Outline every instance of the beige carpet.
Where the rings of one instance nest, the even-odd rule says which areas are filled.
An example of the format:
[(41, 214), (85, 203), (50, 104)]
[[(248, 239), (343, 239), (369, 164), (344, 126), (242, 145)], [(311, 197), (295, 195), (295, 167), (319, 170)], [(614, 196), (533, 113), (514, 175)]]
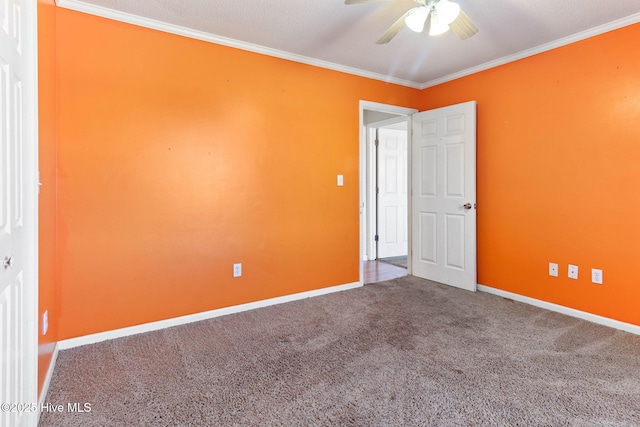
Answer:
[(91, 403), (90, 413), (43, 413), (40, 426), (52, 426), (368, 426), (640, 426), (640, 337), (482, 293), (470, 293), (408, 276), (352, 290), (72, 349), (60, 353), (46, 401), (54, 404)]

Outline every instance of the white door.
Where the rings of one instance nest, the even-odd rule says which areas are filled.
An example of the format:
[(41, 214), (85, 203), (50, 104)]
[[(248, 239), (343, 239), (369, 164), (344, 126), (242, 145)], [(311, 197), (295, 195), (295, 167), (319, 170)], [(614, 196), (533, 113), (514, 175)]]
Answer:
[(408, 200), (407, 189), (407, 131), (387, 128), (378, 128), (378, 154), (377, 158), (378, 168), (378, 206), (377, 213), (378, 247), (377, 258), (383, 258), (405, 256), (408, 252), (407, 225), (408, 216), (407, 211)]
[(37, 400), (37, 162), (36, 35), (36, 0), (0, 0), (0, 281), (0, 402), (3, 406), (0, 412), (0, 426), (18, 426), (35, 425), (38, 414), (34, 411)]
[(473, 291), (477, 287), (476, 260), (476, 102), (465, 103), (413, 114), (412, 137), (412, 275)]

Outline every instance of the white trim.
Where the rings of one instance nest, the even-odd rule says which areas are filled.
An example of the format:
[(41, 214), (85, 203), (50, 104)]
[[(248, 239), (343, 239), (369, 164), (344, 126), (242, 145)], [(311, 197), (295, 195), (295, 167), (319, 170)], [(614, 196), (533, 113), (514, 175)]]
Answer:
[[(27, 241), (27, 258), (24, 263), (23, 297), (26, 301), (24, 308), (25, 312), (25, 328), (21, 332), (28, 332), (24, 338), (25, 356), (20, 374), (24, 374), (21, 395), (25, 398), (25, 402), (35, 402), (38, 397), (38, 352), (39, 322), (38, 300), (39, 296), (38, 282), (39, 272), (39, 159), (38, 72), (38, 5), (35, 0), (20, 2), (22, 10), (17, 18), (21, 20), (21, 25), (26, 26), (22, 41), (24, 73), (21, 77), (23, 82), (23, 98), (21, 108), (25, 109), (23, 114), (24, 138), (23, 144), (24, 190), (24, 221), (23, 228)], [(26, 414), (22, 420), (24, 426), (37, 419), (39, 414)]]
[[(360, 100), (359, 104), (362, 111), (367, 110), (375, 111), (384, 113), (393, 114), (404, 116), (409, 116), (419, 111), (417, 109), (375, 102), (363, 100)], [(360, 123), (364, 124), (363, 116)]]
[[(38, 399), (38, 407), (41, 408), (46, 402), (46, 398), (54, 371), (59, 351), (58, 344), (54, 342), (54, 348), (47, 372), (40, 395)], [(41, 411), (37, 411), (37, 422), (39, 422)]]
[(532, 48), (488, 62), (436, 79), (429, 81), (419, 85), (419, 89), (423, 89), (431, 87), (453, 80), (483, 71), (554, 49), (611, 31), (640, 22), (640, 12), (636, 14), (605, 24)]
[(163, 329), (237, 313), (294, 301), (347, 290), (363, 286), (358, 282), (340, 285), (273, 298), (249, 303), (202, 312), (143, 324), (64, 340), (58, 342), (58, 349), (63, 350), (104, 341)]
[(235, 48), (317, 67), (345, 73), (408, 87), (419, 89), (421, 85), (415, 82), (334, 63), (267, 47), (237, 40), (147, 18), (87, 3), (77, 0), (57, 0), (56, 4), (60, 7), (97, 16), (186, 37)]
[(398, 117), (394, 117), (370, 123), (367, 124), (368, 127), (379, 128), (386, 127), (402, 122), (407, 122), (407, 117), (405, 116), (396, 116)]
[(531, 56), (569, 44), (640, 22), (640, 12), (545, 44), (494, 60), (436, 79), (422, 83), (406, 80), (313, 58), (236, 40), (159, 21), (91, 4), (78, 0), (56, 0), (57, 6), (68, 9), (156, 30), (257, 53), (336, 71), (417, 89), (424, 89)]
[(573, 317), (628, 332), (636, 335), (640, 335), (640, 326), (623, 322), (575, 309), (525, 296), (478, 284), (477, 290), (534, 306)]
[(365, 222), (365, 244), (367, 259), (373, 261), (377, 259), (376, 243), (374, 238), (377, 218), (376, 217), (377, 211), (374, 207), (376, 194), (375, 193), (376, 158), (375, 141), (377, 138), (378, 129), (366, 123), (364, 131), (366, 140), (366, 148), (365, 159), (366, 163), (365, 176), (365, 184), (366, 194), (364, 202)]

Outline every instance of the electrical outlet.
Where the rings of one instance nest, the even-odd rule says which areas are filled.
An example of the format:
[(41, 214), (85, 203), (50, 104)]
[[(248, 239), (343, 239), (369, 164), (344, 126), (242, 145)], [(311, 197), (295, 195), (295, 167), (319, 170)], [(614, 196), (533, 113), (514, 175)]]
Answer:
[(556, 263), (549, 263), (549, 276), (558, 277), (558, 264)]
[(344, 176), (342, 175), (337, 175), (337, 185), (340, 186), (344, 186)]
[(599, 269), (592, 269), (592, 283), (602, 285), (603, 283), (603, 271)]
[(569, 264), (568, 269), (568, 277), (572, 279), (578, 279), (578, 266)]
[(47, 334), (48, 330), (48, 310), (45, 310), (42, 317), (42, 334), (43, 336)]
[(241, 277), (242, 275), (242, 264), (240, 263), (235, 263), (233, 266), (233, 277)]

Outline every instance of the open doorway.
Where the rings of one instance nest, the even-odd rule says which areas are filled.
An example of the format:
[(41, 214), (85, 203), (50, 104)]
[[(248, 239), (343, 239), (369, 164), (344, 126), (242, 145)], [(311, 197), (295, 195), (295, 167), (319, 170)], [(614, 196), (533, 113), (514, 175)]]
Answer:
[(410, 117), (417, 110), (386, 105), (361, 102), (361, 212), (361, 250), (363, 271), (362, 280), (364, 284), (387, 280), (407, 275), (410, 271), (408, 256), (408, 238), (409, 234), (408, 215), (408, 179), (409, 175), (408, 152)]
[(392, 124), (375, 127), (372, 133), (373, 139), (372, 143), (373, 161), (370, 170), (372, 177), (374, 197), (371, 210), (373, 229), (373, 236), (368, 236), (372, 240), (372, 252), (377, 260), (407, 269), (408, 241), (408, 233), (407, 150), (408, 135), (406, 117), (402, 121)]
[[(364, 277), (364, 264), (373, 261), (380, 265), (378, 246), (371, 243), (374, 210), (373, 206), (374, 194), (372, 180), (366, 173), (372, 161), (372, 150), (368, 150), (368, 143), (371, 139), (372, 129), (384, 127), (388, 124), (383, 122), (402, 116), (406, 119), (409, 139), (407, 155), (409, 159), (406, 176), (410, 195), (408, 199), (407, 232), (409, 252), (406, 274), (413, 275), (475, 292), (477, 286), (476, 245), (476, 102), (472, 101), (417, 113), (412, 109), (360, 101), (360, 230), (361, 284), (372, 282)], [(384, 113), (392, 116), (367, 122), (368, 110), (378, 113)]]

